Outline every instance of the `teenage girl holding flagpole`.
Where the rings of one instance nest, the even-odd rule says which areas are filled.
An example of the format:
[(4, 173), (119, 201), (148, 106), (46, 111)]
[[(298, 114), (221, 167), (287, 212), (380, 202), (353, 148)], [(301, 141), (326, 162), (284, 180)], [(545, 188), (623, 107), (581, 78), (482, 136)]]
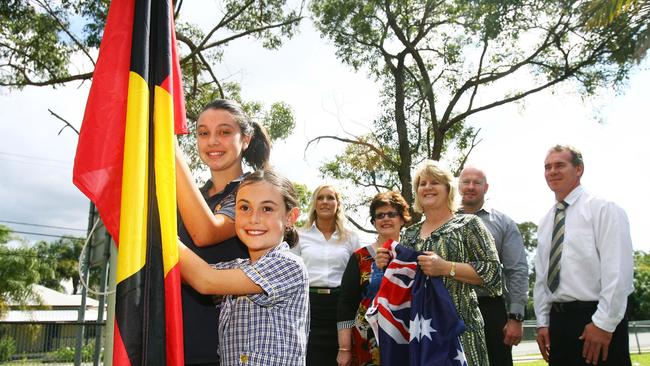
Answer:
[[(192, 251), (210, 264), (248, 257), (247, 249), (235, 235), (234, 220), (235, 214), (234, 207), (237, 190), (244, 176), (244, 163), (255, 169), (264, 168), (268, 163), (270, 152), (270, 142), (262, 127), (248, 118), (239, 104), (230, 100), (217, 99), (206, 106), (198, 119), (196, 128), (197, 148), (200, 158), (209, 168), (211, 177), (203, 187), (197, 188), (182, 153), (177, 148), (176, 161), (177, 199), (179, 212), (178, 233), (180, 240)], [(217, 333), (219, 314), (219, 305), (215, 303), (212, 296), (201, 295), (189, 286), (182, 285), (185, 361), (185, 365), (219, 366), (219, 358), (217, 348), (218, 340)]]

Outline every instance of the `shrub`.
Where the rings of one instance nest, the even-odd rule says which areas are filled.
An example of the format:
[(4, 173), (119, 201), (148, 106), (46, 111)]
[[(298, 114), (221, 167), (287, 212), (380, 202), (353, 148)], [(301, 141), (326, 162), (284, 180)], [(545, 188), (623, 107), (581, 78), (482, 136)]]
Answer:
[(15, 342), (12, 337), (7, 336), (3, 336), (5, 337), (0, 338), (0, 362), (10, 361), (16, 350)]
[[(74, 362), (75, 352), (75, 347), (64, 347), (57, 350), (46, 355), (44, 362)], [(81, 361), (87, 362), (92, 360), (94, 353), (94, 348), (95, 342), (92, 340), (82, 347), (81, 357)]]

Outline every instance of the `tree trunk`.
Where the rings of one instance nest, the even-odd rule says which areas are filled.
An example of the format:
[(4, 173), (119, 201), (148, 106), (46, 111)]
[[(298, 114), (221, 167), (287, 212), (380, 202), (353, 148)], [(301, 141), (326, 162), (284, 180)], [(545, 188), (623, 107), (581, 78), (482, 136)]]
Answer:
[(395, 117), (396, 129), (398, 137), (398, 148), (400, 159), (400, 165), (398, 171), (398, 175), (402, 188), (401, 192), (406, 201), (412, 206), (413, 202), (413, 192), (411, 182), (411, 172), (412, 158), (410, 152), (411, 148), (408, 136), (407, 123), (405, 115), (405, 88), (404, 84), (405, 68), (404, 60), (406, 53), (402, 53), (398, 55), (396, 67), (392, 71), (395, 82)]

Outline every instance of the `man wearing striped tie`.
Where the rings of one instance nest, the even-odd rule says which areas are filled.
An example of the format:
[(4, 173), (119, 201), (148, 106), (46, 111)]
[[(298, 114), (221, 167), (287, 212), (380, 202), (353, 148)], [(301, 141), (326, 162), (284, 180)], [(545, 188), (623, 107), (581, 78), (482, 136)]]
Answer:
[(619, 206), (587, 192), (579, 183), (584, 171), (582, 154), (572, 146), (557, 145), (549, 150), (544, 163), (545, 178), (549, 187), (555, 194), (556, 204), (541, 220), (538, 230), (538, 247), (535, 261), (536, 277), (534, 292), (534, 301), (537, 320), (537, 341), (541, 354), (551, 366), (602, 365), (631, 366), (628, 345), (628, 330), (626, 314), (627, 297), (633, 290), (633, 252), (627, 215)]

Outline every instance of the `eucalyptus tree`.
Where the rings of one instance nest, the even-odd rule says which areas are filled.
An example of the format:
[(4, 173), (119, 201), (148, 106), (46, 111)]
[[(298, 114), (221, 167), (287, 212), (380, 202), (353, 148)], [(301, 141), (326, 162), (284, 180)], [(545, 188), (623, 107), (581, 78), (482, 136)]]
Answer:
[(576, 1), (524, 0), (497, 1), (443, 0), (312, 0), (310, 7), (316, 26), (323, 36), (335, 44), (337, 57), (356, 70), (364, 71), (382, 85), (382, 102), (378, 116), (373, 122), (373, 132), (362, 136), (318, 136), (312, 142), (324, 139), (333, 139), (347, 143), (346, 149), (320, 168), (323, 174), (377, 190), (399, 189), (408, 202), (412, 202), (411, 168), (424, 159), (448, 159), (458, 170), (462, 167), (468, 155), (479, 141), (478, 130), (467, 125), (467, 121), (485, 111), (522, 100), (531, 95), (563, 83), (569, 83), (586, 96), (597, 93), (600, 88), (621, 85), (634, 65), (635, 47), (648, 24), (636, 21), (624, 12), (606, 24), (594, 27), (585, 16), (585, 2)]
[[(223, 79), (227, 76), (217, 68), (230, 44), (246, 37), (256, 39), (267, 49), (278, 49), (284, 40), (295, 36), (302, 17), (304, 3), (281, 0), (225, 0), (218, 3), (214, 11), (213, 21), (209, 24), (195, 24), (185, 21), (183, 1), (179, 0), (175, 3), (174, 15), (176, 24), (176, 32), (183, 75), (188, 120), (194, 121), (206, 103), (216, 98), (236, 99), (244, 104), (245, 109), (270, 130), (272, 139), (284, 139), (290, 134), (294, 126), (293, 114), (289, 105), (280, 101), (269, 106), (242, 98), (239, 84)], [(91, 80), (110, 2), (106, 0), (9, 0), (0, 2), (0, 87), (16, 90), (31, 86), (56, 88), (73, 83), (78, 86)], [(191, 159), (191, 166), (196, 167), (198, 163), (193, 147), (185, 137), (180, 140)], [(50, 110), (71, 128), (74, 124)]]

